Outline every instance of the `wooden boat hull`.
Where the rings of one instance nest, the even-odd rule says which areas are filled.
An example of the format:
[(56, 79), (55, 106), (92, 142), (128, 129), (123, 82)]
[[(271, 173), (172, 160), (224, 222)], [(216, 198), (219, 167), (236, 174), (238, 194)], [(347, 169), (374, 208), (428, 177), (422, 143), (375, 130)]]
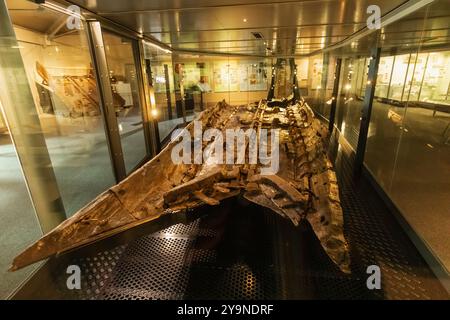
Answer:
[[(213, 128), (223, 133), (228, 129), (254, 129), (257, 133), (264, 129), (279, 129), (279, 172), (272, 174), (262, 174), (264, 167), (260, 162), (251, 164), (246, 161), (240, 164), (208, 164), (208, 159), (197, 160), (194, 153), (190, 164), (175, 164), (172, 155), (179, 142), (176, 138), (157, 156), (123, 181), (106, 191), (77, 213), (40, 239), (15, 258), (10, 270), (14, 271), (41, 260), (98, 241), (143, 224), (156, 223), (164, 216), (177, 214), (205, 205), (214, 206), (231, 197), (242, 196), (255, 203), (270, 209), (298, 225), (303, 219), (309, 221), (326, 252), (343, 272), (350, 272), (348, 246), (343, 234), (343, 215), (339, 200), (339, 193), (336, 177), (325, 152), (324, 141), (327, 133), (325, 128), (317, 119), (303, 100), (285, 109), (269, 107), (266, 101), (246, 106), (231, 106), (221, 102), (201, 113), (197, 118), (202, 130)], [(223, 141), (199, 141), (203, 151), (207, 147), (227, 149)], [(190, 136), (194, 137), (194, 122), (185, 127)], [(246, 144), (245, 160), (250, 159), (248, 140)], [(258, 139), (257, 143), (260, 148), (262, 143)]]

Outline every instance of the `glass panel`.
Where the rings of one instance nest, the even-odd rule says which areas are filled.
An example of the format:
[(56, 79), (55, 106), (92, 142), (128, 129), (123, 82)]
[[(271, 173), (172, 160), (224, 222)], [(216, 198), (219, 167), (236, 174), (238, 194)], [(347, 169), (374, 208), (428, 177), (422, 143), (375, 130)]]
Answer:
[(325, 82), (325, 86), (323, 94), (323, 99), (320, 110), (318, 111), (327, 119), (331, 118), (330, 117), (331, 106), (333, 94), (333, 89), (335, 80), (336, 68), (336, 57), (334, 56), (330, 56), (328, 60), (327, 73), (327, 81)]
[(122, 147), (127, 174), (133, 171), (144, 159), (147, 155), (145, 136), (144, 132), (142, 110), (140, 104), (138, 81), (134, 57), (133, 40), (126, 38), (104, 31), (103, 38), (108, 66), (114, 105)]
[(0, 102), (0, 202), (3, 209), (8, 209), (0, 211), (0, 280), (0, 299), (5, 299), (10, 294), (35, 270), (39, 267), (39, 263), (19, 271), (13, 273), (7, 271), (13, 259), (17, 253), (24, 249), (33, 241), (40, 237), (42, 233), (32, 205), (13, 143), (12, 143), (6, 123), (2, 116), (2, 107)]
[(147, 43), (145, 47), (145, 57), (150, 60), (155, 91), (155, 98), (158, 111), (158, 125), (161, 141), (168, 137), (177, 125), (183, 124), (183, 114), (180, 101), (177, 110), (175, 89), (179, 87), (179, 83), (181, 79), (184, 88), (185, 110), (188, 123), (197, 114), (207, 107), (215, 104), (222, 99), (231, 104), (245, 104), (267, 98), (267, 93), (271, 72), (271, 59), (257, 59), (253, 60), (215, 56), (181, 54), (172, 56), (172, 54), (154, 45)]
[(150, 61), (152, 81), (154, 87), (157, 116), (160, 141), (162, 142), (169, 137), (171, 133), (178, 125), (183, 123), (183, 117), (177, 117), (176, 106), (176, 101), (174, 89), (174, 71), (172, 61), (172, 54), (160, 48), (149, 43), (145, 43), (144, 50), (145, 58)]
[(419, 82), (415, 76), (417, 75), (416, 68), (416, 62), (418, 61), (418, 57), (417, 53), (412, 53), (410, 57), (409, 63), (406, 75), (405, 83), (403, 91), (401, 100), (404, 105), (406, 105), (410, 97), (411, 91), (414, 86), (416, 87), (416, 93), (417, 91), (418, 85), (415, 83)]
[(288, 59), (282, 59), (280, 63), (276, 67), (275, 92), (274, 99), (280, 99), (287, 98), (292, 95), (293, 89), (292, 76), (291, 71), (291, 67)]
[(210, 62), (206, 62), (202, 60), (193, 61), (189, 61), (189, 59), (179, 59), (178, 61), (182, 63), (184, 92), (185, 94), (185, 102), (186, 114), (190, 120), (190, 117), (199, 112), (205, 107), (204, 101), (206, 93), (213, 91), (211, 86), (212, 74), (212, 65)]
[(356, 74), (354, 78), (355, 80), (354, 87), (355, 85), (355, 90), (357, 97), (364, 97), (365, 93), (365, 81), (367, 78), (368, 65), (366, 57), (361, 59), (357, 59), (355, 65), (355, 69), (354, 71)]
[[(101, 111), (99, 105), (99, 99), (84, 23), (81, 30), (67, 30), (66, 25), (59, 22), (67, 18), (65, 14), (32, 4), (27, 1), (13, 1), (10, 7), (10, 13), (18, 41), (42, 129), (44, 133), (49, 153), (67, 216), (71, 216), (96, 196), (115, 183), (112, 170)], [(30, 19), (27, 10), (39, 8), (39, 15), (44, 20)]]
[[(312, 109), (327, 119), (329, 118), (332, 95), (333, 91), (336, 62), (336, 57), (326, 53), (325, 54), (313, 57), (306, 61), (306, 68), (310, 65), (309, 72), (309, 77), (307, 90), (303, 90), (303, 95)], [(301, 70), (297, 70), (300, 75), (299, 82), (300, 88), (301, 90), (305, 83), (302, 84)], [(305, 65), (305, 63), (300, 60), (300, 66)]]
[[(359, 90), (358, 85), (363, 81), (367, 81), (367, 76), (368, 68), (363, 68), (365, 65), (365, 59), (360, 60), (352, 58), (347, 58), (342, 60), (341, 73), (341, 78), (339, 84), (339, 91), (337, 101), (337, 118), (336, 125), (343, 135), (348, 141), (352, 147), (356, 150), (360, 126), (361, 113), (363, 104), (363, 98), (358, 93)], [(365, 84), (360, 86), (365, 88)]]
[[(306, 66), (308, 68), (307, 79), (307, 95), (305, 99), (314, 110), (318, 111), (319, 107), (317, 107), (321, 104), (322, 98), (322, 84), (323, 62), (323, 55), (317, 55), (309, 58), (308, 63)], [(302, 82), (300, 82), (300, 87), (302, 87)]]
[(342, 61), (341, 66), (339, 83), (339, 87), (336, 104), (336, 113), (335, 124), (354, 150), (356, 150), (358, 144), (362, 113), (370, 63), (372, 58), (374, 48), (378, 47), (378, 32), (373, 32), (363, 39), (349, 43), (351, 45), (344, 46), (330, 52), (330, 56), (341, 57)]
[[(441, 17), (450, 14), (450, 9), (446, 1), (436, 1), (414, 14), (417, 23), (424, 26), (423, 31), (417, 32), (416, 38), (408, 38), (402, 48), (412, 48), (407, 53), (395, 56), (395, 60), (389, 94), (391, 100), (374, 102), (365, 158), (365, 163), (376, 179), (396, 205), (412, 228), (431, 250), (446, 269), (450, 271), (450, 251), (448, 247), (450, 240), (450, 183), (450, 107), (448, 103), (448, 95), (450, 71), (448, 43), (438, 37), (432, 43), (428, 37), (430, 31)], [(385, 30), (386, 36), (382, 44), (383, 51), (390, 52), (398, 45), (398, 40), (392, 35), (410, 21), (410, 16), (391, 25)], [(446, 27), (450, 26), (447, 19)]]
[(264, 95), (268, 89), (267, 76), (268, 78), (268, 67), (266, 63), (257, 60), (253, 61), (239, 61), (240, 79), (240, 92), (264, 91)]

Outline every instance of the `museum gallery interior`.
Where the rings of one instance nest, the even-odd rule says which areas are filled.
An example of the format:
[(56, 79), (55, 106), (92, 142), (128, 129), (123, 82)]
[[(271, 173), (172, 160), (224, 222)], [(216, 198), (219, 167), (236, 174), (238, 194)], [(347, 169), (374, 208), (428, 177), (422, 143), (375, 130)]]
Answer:
[(0, 299), (137, 300), (286, 300), (296, 299), (449, 300), (450, 285), (450, 0), (247, 0), (147, 1), (93, 0), (0, 0)]

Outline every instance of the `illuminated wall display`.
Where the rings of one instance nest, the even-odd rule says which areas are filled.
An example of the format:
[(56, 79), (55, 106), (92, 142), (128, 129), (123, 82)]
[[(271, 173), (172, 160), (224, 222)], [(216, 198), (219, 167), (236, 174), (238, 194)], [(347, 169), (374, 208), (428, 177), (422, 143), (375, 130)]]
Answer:
[[(393, 56), (383, 56), (380, 60), (375, 95), (379, 98), (388, 98), (392, 100), (403, 101), (420, 101), (434, 103), (442, 103), (449, 99), (448, 91), (450, 80), (449, 72), (446, 67), (450, 60), (450, 51), (444, 51), (440, 52), (435, 52), (415, 54), (408, 54)], [(361, 85), (362, 81), (358, 81), (362, 76), (361, 60), (358, 60), (356, 70), (356, 77), (352, 85)], [(361, 96), (362, 92), (360, 89), (355, 91)]]

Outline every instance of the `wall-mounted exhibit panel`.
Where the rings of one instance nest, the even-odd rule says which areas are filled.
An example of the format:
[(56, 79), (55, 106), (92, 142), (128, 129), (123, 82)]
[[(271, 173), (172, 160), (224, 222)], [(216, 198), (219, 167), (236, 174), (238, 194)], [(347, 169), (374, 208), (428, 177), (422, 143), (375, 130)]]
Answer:
[[(180, 55), (177, 59), (183, 66), (183, 81), (186, 92), (196, 95), (203, 93), (204, 106), (214, 104), (221, 97), (227, 101), (236, 104), (247, 103), (258, 100), (259, 97), (265, 97), (267, 93), (270, 77), (271, 60), (213, 56), (200, 56)], [(199, 104), (195, 102), (195, 109), (199, 109)]]
[(417, 54), (406, 54), (391, 56), (385, 56), (381, 58), (376, 90), (375, 94), (377, 98), (387, 98), (393, 102), (409, 101), (424, 102), (435, 104), (447, 104), (450, 99), (449, 93), (450, 77), (450, 73), (447, 66), (450, 62), (450, 50), (426, 52)]

